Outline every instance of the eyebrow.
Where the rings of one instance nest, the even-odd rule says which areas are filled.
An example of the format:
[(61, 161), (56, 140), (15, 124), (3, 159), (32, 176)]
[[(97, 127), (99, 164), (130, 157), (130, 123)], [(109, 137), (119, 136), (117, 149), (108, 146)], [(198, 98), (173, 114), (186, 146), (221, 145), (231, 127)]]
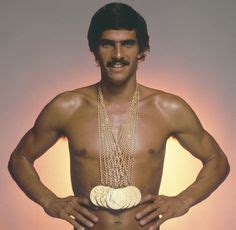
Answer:
[(113, 45), (117, 42), (119, 42), (123, 45), (129, 44), (132, 45), (136, 43), (137, 41), (133, 39), (128, 39), (117, 41), (116, 41), (109, 39), (101, 39), (99, 43), (102, 45), (106, 45), (105, 44), (109, 45)]

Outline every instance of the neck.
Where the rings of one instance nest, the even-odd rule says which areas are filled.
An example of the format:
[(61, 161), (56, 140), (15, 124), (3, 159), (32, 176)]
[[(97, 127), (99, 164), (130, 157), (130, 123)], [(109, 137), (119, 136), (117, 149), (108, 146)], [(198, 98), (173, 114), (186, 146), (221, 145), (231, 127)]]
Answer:
[(112, 83), (107, 81), (101, 80), (101, 84), (103, 96), (107, 104), (117, 104), (128, 103), (131, 101), (135, 91), (137, 84), (137, 83), (136, 79), (133, 79), (123, 84), (116, 85)]

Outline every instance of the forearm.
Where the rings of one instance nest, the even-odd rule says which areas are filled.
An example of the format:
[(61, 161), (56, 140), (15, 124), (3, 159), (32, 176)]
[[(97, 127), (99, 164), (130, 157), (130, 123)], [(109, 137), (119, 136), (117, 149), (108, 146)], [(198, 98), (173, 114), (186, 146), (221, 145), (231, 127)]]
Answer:
[(37, 203), (43, 207), (45, 207), (45, 206), (49, 200), (56, 197), (56, 195), (51, 191), (41, 182), (39, 177), (34, 167), (33, 168), (33, 163), (29, 161), (26, 157), (22, 156), (18, 156), (12, 155), (8, 165), (8, 168), (11, 175), (18, 185), (30, 199)]
[(224, 180), (228, 174), (229, 172), (229, 165), (226, 157), (222, 154), (223, 155), (218, 155), (204, 163), (203, 167), (201, 170), (194, 183), (192, 184), (186, 189), (177, 196), (180, 198), (190, 206), (190, 207), (202, 201), (208, 197)]

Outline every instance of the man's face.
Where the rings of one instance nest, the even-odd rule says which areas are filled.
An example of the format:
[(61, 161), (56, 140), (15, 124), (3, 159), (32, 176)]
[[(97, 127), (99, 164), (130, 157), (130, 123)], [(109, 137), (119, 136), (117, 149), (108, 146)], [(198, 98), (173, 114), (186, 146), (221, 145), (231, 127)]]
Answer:
[(97, 60), (101, 68), (102, 78), (111, 82), (117, 84), (121, 83), (135, 76), (137, 68), (138, 59), (139, 59), (143, 56), (139, 52), (139, 48), (136, 36), (136, 32), (133, 30), (130, 31), (121, 29), (123, 30), (107, 30), (103, 32), (99, 44), (97, 56)]

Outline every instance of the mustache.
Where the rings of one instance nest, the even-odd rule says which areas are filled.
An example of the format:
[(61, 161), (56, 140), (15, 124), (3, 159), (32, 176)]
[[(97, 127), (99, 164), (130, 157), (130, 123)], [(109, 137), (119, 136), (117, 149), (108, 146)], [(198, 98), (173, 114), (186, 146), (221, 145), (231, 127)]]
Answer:
[(112, 60), (108, 62), (106, 66), (109, 67), (111, 67), (115, 65), (115, 64), (128, 65), (129, 65), (129, 62), (123, 59), (123, 58), (121, 59), (112, 59)]

